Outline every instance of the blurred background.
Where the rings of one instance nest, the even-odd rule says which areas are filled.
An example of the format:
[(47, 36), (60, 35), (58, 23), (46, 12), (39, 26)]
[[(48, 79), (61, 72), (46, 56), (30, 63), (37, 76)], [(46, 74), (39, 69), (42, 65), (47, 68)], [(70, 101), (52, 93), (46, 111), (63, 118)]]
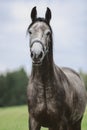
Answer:
[(57, 65), (62, 66), (66, 66), (76, 70), (77, 71), (81, 73), (85, 82), (87, 88), (87, 0), (34, 0), (14, 0), (16, 1), (10, 0), (0, 0), (0, 106), (17, 105), (18, 105), (26, 103), (26, 87), (28, 83), (28, 78), (30, 74), (31, 70), (31, 62), (29, 50), (29, 37), (26, 33), (28, 27), (31, 22), (30, 15), (31, 10), (34, 6), (38, 6), (37, 7), (38, 16), (44, 17), (47, 6), (51, 9), (52, 13), (51, 25), (53, 30), (54, 48), (54, 60)]

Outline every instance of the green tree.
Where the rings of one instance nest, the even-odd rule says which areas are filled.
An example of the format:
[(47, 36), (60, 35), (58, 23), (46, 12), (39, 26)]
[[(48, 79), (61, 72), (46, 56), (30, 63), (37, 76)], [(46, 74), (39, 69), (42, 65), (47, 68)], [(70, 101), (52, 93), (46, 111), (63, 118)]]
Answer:
[(0, 106), (6, 106), (17, 105), (21, 105), (26, 103), (26, 89), (28, 82), (28, 77), (24, 69), (22, 67), (20, 70), (12, 72), (8, 72), (6, 75), (6, 76), (1, 75), (0, 78)]

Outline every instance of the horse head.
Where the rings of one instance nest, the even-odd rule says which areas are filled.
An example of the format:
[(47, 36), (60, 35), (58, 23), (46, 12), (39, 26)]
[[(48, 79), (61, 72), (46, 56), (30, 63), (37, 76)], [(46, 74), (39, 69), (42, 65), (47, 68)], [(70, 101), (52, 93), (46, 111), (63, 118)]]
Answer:
[(29, 36), (30, 34), (30, 45), (29, 43), (30, 47), (30, 52), (33, 64), (38, 65), (40, 65), (42, 62), (44, 58), (49, 51), (50, 45), (50, 43), (52, 32), (50, 25), (51, 15), (51, 11), (48, 7), (45, 14), (45, 18), (37, 18), (37, 12), (36, 7), (34, 7), (31, 12), (31, 18), (32, 22), (28, 28)]

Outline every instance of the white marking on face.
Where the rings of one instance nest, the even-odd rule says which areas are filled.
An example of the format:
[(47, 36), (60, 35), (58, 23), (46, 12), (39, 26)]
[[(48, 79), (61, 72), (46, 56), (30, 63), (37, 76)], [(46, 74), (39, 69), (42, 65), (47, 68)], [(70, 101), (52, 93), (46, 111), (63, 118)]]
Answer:
[(39, 42), (35, 42), (31, 48), (31, 51), (35, 53), (37, 55), (39, 55), (43, 50), (42, 46)]
[[(45, 22), (38, 21), (32, 25), (29, 29), (30, 39), (30, 48), (32, 60), (34, 60), (35, 61), (37, 57), (37, 61), (38, 60), (42, 61), (47, 53), (49, 48), (48, 47), (49, 35), (51, 32), (50, 28), (49, 27)], [(37, 42), (38, 41), (42, 42), (41, 43)], [(42, 43), (42, 46), (41, 44)]]
[[(46, 32), (50, 32), (49, 26), (45, 23), (43, 22), (36, 22), (35, 24), (31, 26), (29, 30), (31, 39), (33, 39), (37, 37), (39, 38), (37, 39), (42, 39), (43, 35), (44, 36), (48, 33)], [(45, 38), (46, 37), (44, 37), (44, 38)]]

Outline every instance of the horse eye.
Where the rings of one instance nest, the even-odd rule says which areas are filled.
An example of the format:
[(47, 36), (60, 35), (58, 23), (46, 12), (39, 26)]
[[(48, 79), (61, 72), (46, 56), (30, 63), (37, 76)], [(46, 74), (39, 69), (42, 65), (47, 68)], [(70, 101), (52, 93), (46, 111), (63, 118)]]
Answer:
[(49, 30), (46, 34), (48, 37), (50, 35), (50, 31)]
[(32, 33), (29, 29), (29, 33), (31, 36)]

